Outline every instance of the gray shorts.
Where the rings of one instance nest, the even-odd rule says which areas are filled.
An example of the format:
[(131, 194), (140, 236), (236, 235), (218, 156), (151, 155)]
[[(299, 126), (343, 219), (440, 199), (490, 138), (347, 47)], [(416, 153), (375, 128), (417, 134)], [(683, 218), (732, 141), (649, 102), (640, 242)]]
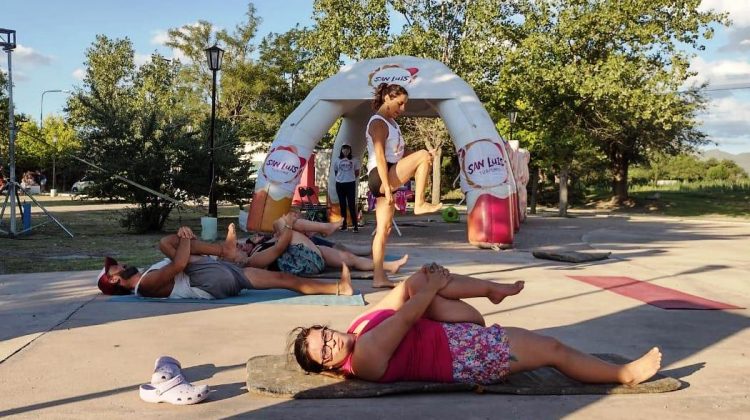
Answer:
[(233, 263), (221, 260), (215, 260), (209, 257), (203, 257), (194, 262), (190, 262), (183, 272), (190, 277), (190, 285), (205, 291), (218, 299), (234, 296), (236, 296), (244, 289), (253, 289), (252, 285), (245, 275), (243, 269)]

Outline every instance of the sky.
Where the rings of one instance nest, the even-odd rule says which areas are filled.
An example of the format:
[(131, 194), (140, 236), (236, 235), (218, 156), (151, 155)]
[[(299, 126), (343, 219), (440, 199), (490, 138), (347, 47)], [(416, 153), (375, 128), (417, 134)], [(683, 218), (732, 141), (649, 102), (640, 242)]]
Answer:
[[(39, 121), (40, 113), (62, 115), (67, 92), (49, 92), (41, 96), (45, 90), (70, 90), (82, 84), (86, 48), (90, 47), (98, 33), (112, 38), (129, 38), (134, 46), (137, 63), (144, 63), (155, 50), (168, 58), (180, 57), (177, 53), (164, 45), (167, 30), (205, 20), (219, 28), (231, 30), (244, 19), (248, 0), (199, 1), (191, 0), (60, 0), (5, 1), (0, 11), (0, 28), (16, 30), (17, 47), (12, 54), (15, 108), (17, 113), (24, 113)], [(698, 73), (690, 82), (710, 82), (706, 94), (710, 101), (707, 110), (699, 116), (703, 130), (714, 144), (707, 146), (731, 153), (750, 153), (750, 0), (703, 0), (701, 8), (728, 12), (733, 22), (730, 27), (717, 27), (715, 37), (706, 43), (706, 51), (697, 51), (690, 67)], [(255, 0), (256, 14), (262, 18), (256, 41), (271, 32), (283, 33), (298, 24), (302, 26), (311, 26), (312, 0)], [(0, 53), (0, 70), (7, 72), (7, 55)]]

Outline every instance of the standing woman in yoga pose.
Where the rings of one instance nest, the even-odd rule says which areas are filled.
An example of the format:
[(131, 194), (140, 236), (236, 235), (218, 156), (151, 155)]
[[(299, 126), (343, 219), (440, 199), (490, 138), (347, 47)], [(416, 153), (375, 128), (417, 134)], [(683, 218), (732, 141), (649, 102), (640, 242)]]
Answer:
[(404, 156), (404, 141), (395, 119), (403, 113), (408, 99), (408, 93), (401, 85), (382, 83), (375, 89), (372, 107), (376, 112), (369, 120), (366, 131), (368, 158), (368, 186), (372, 194), (376, 199), (376, 231), (373, 241), (373, 260), (375, 264), (374, 271), (373, 288), (394, 287), (394, 283), (389, 281), (383, 266), (387, 239), (390, 233), (395, 206), (394, 207), (393, 191), (414, 177), (416, 182), (414, 213), (418, 215), (438, 211), (442, 204), (432, 204), (425, 201), (425, 191), (433, 154), (424, 149)]
[(318, 325), (307, 328), (299, 327), (291, 332), (294, 355), (300, 366), (307, 372), (330, 371), (371, 381), (385, 382), (412, 381), (462, 382), (488, 384), (502, 381), (510, 374), (550, 366), (578, 381), (590, 383), (617, 383), (635, 386), (653, 376), (660, 368), (661, 354), (656, 346), (633, 362), (621, 365), (609, 363), (570, 347), (554, 339), (523, 329), (493, 325), (485, 328), (483, 317), (477, 310), (459, 299), (474, 297), (486, 297), (496, 304), (508, 296), (518, 294), (524, 287), (523, 281), (508, 285), (452, 274), (434, 263), (424, 267), (394, 289), (379, 303), (354, 320), (347, 332), (340, 332)]

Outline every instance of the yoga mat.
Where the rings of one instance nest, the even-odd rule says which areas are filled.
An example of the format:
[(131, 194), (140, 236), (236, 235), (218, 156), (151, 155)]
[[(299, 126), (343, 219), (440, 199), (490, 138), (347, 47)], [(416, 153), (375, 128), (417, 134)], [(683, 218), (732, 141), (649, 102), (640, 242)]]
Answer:
[(333, 306), (337, 305), (344, 306), (364, 306), (365, 302), (362, 294), (357, 291), (351, 296), (321, 295), (303, 295), (293, 291), (282, 289), (270, 289), (266, 290), (243, 290), (240, 295), (222, 299), (175, 299), (138, 297), (134, 295), (111, 296), (107, 301), (110, 302), (152, 302), (175, 303), (190, 303), (213, 304), (231, 305), (255, 303), (268, 304), (313, 305)]
[[(467, 392), (526, 395), (589, 395), (612, 394), (655, 393), (674, 391), (682, 388), (683, 383), (679, 380), (658, 374), (649, 380), (634, 387), (614, 384), (586, 384), (570, 379), (551, 367), (512, 375), (503, 383), (488, 385), (453, 383), (419, 382), (376, 383), (353, 379), (345, 379), (316, 374), (305, 374), (298, 366), (291, 355), (265, 355), (251, 358), (247, 363), (247, 388), (249, 392), (268, 396), (303, 399), (348, 398), (374, 397), (396, 394), (442, 392)], [(616, 363), (625, 363), (630, 360), (616, 354), (594, 354), (599, 358)]]
[(565, 262), (578, 263), (589, 262), (607, 259), (612, 252), (589, 252), (567, 251), (550, 251), (536, 250), (531, 253), (536, 258), (552, 260)]
[(663, 309), (715, 310), (728, 309), (744, 309), (740, 307), (703, 298), (672, 289), (627, 277), (613, 276), (567, 276), (573, 279), (581, 281), (627, 297), (632, 298)]

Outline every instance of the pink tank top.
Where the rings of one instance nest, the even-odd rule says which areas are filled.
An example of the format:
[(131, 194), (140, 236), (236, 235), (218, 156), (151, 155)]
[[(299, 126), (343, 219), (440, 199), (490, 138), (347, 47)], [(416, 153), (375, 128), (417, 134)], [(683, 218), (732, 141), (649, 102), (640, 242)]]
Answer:
[[(378, 381), (383, 382), (410, 381), (422, 381), (453, 382), (452, 367), (452, 358), (447, 337), (441, 323), (427, 319), (421, 317), (407, 333), (391, 357), (385, 373)], [(346, 332), (351, 333), (364, 321), (369, 321), (357, 337), (357, 339), (394, 314), (395, 310), (379, 310), (367, 314), (356, 319)], [(352, 366), (352, 352), (342, 365), (341, 370), (350, 375), (356, 376)]]

